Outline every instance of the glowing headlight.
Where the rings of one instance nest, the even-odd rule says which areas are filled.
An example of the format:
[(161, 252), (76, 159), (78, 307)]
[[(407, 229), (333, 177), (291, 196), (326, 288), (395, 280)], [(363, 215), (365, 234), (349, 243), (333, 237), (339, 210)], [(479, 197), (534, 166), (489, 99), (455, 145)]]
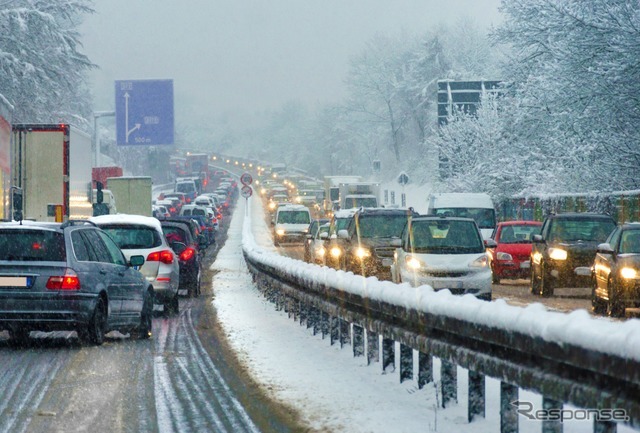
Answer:
[(566, 260), (567, 258), (567, 251), (564, 250), (559, 248), (549, 248), (549, 257), (554, 260)]
[(333, 247), (330, 249), (330, 253), (332, 257), (337, 258), (341, 256), (342, 252), (340, 248), (338, 247)]
[(326, 253), (326, 249), (323, 247), (321, 247), (317, 249), (316, 254), (321, 257), (325, 257), (324, 256)]
[(272, 202), (270, 203), (269, 204), (269, 209), (274, 210), (276, 207), (276, 203)]
[(406, 263), (408, 267), (415, 270), (419, 269), (422, 265), (422, 263), (417, 259), (411, 256), (406, 256), (405, 259)]
[(499, 260), (512, 261), (513, 259), (511, 255), (511, 254), (504, 252), (498, 252), (497, 255), (497, 259)]
[(285, 234), (285, 230), (283, 229), (279, 229), (275, 231), (278, 236), (283, 236)]
[(488, 263), (488, 258), (485, 254), (484, 256), (478, 258), (469, 264), (469, 267), (480, 268), (487, 267)]
[(635, 269), (626, 267), (620, 270), (620, 274), (622, 278), (629, 279), (633, 279), (637, 278), (637, 272)]
[(360, 247), (359, 246), (356, 250), (356, 255), (359, 259), (363, 259), (371, 256), (371, 252), (367, 249)]

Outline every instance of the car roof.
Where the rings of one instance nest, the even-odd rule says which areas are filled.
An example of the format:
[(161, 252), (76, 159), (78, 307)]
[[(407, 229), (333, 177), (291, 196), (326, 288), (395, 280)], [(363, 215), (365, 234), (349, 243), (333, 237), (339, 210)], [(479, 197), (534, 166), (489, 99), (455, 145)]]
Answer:
[(557, 219), (570, 218), (574, 219), (585, 218), (596, 218), (609, 219), (614, 220), (610, 215), (598, 213), (586, 212), (568, 212), (566, 213), (552, 214), (547, 217), (549, 219)]
[(162, 231), (160, 223), (157, 218), (138, 215), (124, 214), (115, 214), (113, 215), (102, 215), (89, 218), (89, 220), (97, 225), (125, 225), (129, 224), (142, 225)]
[(500, 222), (499, 221), (498, 226), (513, 226), (517, 225), (522, 226), (528, 225), (533, 226), (537, 226), (542, 225), (542, 222), (538, 221), (526, 220), (515, 220), (513, 221), (506, 221)]
[(304, 210), (309, 211), (309, 210), (306, 206), (302, 205), (294, 204), (287, 204), (280, 206), (278, 209), (279, 212), (284, 211), (297, 211)]
[(410, 212), (414, 217), (418, 215), (413, 209), (403, 208), (359, 208), (356, 213), (360, 216), (375, 215), (406, 215)]
[(475, 220), (471, 218), (458, 217), (448, 216), (442, 216), (427, 215), (423, 216), (420, 216), (412, 218), (412, 222), (423, 221), (462, 221), (475, 222)]

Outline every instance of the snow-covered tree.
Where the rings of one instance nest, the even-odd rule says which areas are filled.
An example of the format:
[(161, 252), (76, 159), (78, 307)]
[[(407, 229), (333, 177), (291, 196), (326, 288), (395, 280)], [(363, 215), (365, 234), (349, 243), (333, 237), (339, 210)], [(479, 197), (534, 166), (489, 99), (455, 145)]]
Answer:
[(86, 72), (95, 65), (80, 51), (81, 45), (79, 35), (76, 30), (81, 14), (93, 12), (90, 0), (11, 0), (0, 3), (0, 92), (11, 102), (15, 109), (13, 116), (14, 122), (55, 122), (64, 121), (86, 126), (91, 110), (91, 101), (85, 79)]

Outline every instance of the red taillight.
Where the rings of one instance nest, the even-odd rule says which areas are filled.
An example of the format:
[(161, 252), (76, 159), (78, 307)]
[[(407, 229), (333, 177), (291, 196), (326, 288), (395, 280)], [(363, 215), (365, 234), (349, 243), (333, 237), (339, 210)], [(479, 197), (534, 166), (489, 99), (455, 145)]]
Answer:
[(218, 220), (222, 219), (222, 214), (219, 213), (217, 217)]
[(170, 213), (174, 213), (176, 212), (176, 208), (175, 207), (171, 207), (169, 210)]
[(172, 252), (168, 250), (162, 250), (164, 251), (154, 252), (150, 253), (147, 258), (147, 261), (159, 261), (165, 264), (172, 264), (174, 259), (174, 256)]
[(187, 261), (193, 258), (196, 253), (196, 252), (193, 248), (189, 247), (182, 251), (182, 253), (180, 255), (180, 260), (185, 261)]
[(52, 276), (48, 279), (46, 284), (46, 288), (50, 290), (80, 290), (81, 286), (77, 275), (71, 269), (67, 269), (64, 276)]
[(188, 205), (191, 201), (191, 199), (187, 197), (186, 200), (186, 202)]

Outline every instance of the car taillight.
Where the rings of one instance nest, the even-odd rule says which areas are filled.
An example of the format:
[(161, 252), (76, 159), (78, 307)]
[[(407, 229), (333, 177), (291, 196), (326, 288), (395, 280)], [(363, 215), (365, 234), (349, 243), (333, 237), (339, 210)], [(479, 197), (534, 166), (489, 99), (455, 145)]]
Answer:
[(222, 219), (222, 214), (219, 213), (217, 217), (218, 220)]
[(60, 276), (53, 276), (49, 277), (46, 284), (46, 288), (50, 290), (80, 290), (81, 287), (79, 279), (76, 273), (72, 269), (67, 269), (64, 275)]
[(168, 250), (162, 250), (164, 251), (154, 252), (150, 253), (147, 258), (147, 261), (159, 261), (165, 264), (172, 264), (174, 259), (174, 256), (172, 252)]
[(186, 203), (188, 204), (191, 203), (191, 199), (187, 197), (186, 199)]
[(180, 253), (180, 260), (185, 261), (187, 261), (193, 258), (196, 253), (195, 249), (188, 247)]

